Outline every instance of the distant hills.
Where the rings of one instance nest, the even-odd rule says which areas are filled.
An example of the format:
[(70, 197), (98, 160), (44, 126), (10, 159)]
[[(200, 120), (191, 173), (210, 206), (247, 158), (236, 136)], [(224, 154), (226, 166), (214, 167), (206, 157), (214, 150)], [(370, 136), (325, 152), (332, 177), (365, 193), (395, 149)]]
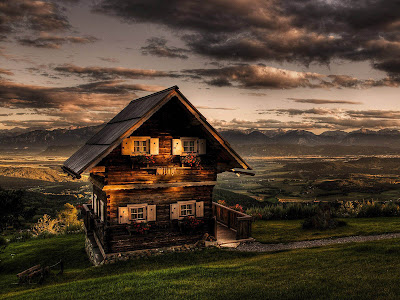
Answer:
[[(228, 140), (231, 144), (241, 146), (245, 145), (262, 147), (268, 145), (294, 145), (311, 147), (328, 145), (345, 146), (360, 146), (394, 148), (400, 148), (400, 131), (396, 130), (385, 129), (377, 131), (362, 129), (350, 132), (338, 131), (328, 131), (318, 134), (303, 130), (283, 130), (282, 129), (265, 131), (255, 130), (244, 131), (234, 130), (220, 130), (221, 135)], [(9, 131), (0, 131), (0, 149), (5, 150), (15, 150), (22, 149), (33, 150), (44, 155), (68, 155), (86, 142), (92, 136), (101, 129), (103, 125), (73, 129), (37, 130), (21, 133), (20, 129)]]
[(253, 145), (273, 144), (278, 145), (297, 145), (312, 146), (329, 145), (352, 146), (374, 146), (396, 148), (400, 148), (400, 131), (396, 130), (391, 130), (385, 129), (377, 131), (363, 129), (352, 131), (353, 132), (335, 131), (327, 131), (318, 135), (308, 131), (302, 130), (292, 130), (284, 131), (280, 130), (263, 132), (257, 130), (249, 132), (236, 131), (232, 130), (219, 132), (231, 143), (240, 145), (244, 144)]

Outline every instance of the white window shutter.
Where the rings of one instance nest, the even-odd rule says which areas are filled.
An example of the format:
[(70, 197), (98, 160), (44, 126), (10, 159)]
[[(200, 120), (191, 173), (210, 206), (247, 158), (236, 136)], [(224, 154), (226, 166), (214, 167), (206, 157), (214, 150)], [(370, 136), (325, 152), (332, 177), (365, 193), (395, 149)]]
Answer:
[(130, 138), (127, 138), (123, 140), (121, 146), (121, 154), (124, 155), (131, 155), (132, 153), (132, 142)]
[(156, 221), (156, 205), (148, 205), (147, 208), (147, 221)]
[(150, 154), (153, 155), (158, 155), (159, 153), (159, 138), (151, 138), (150, 141)]
[(129, 211), (127, 207), (119, 207), (118, 210), (118, 218), (119, 224), (124, 224), (129, 222)]
[(170, 204), (170, 218), (171, 220), (178, 219), (179, 219), (179, 208), (178, 203), (172, 203), (174, 204)]
[(95, 214), (97, 214), (97, 196), (95, 193), (93, 196), (93, 209)]
[(172, 155), (181, 155), (182, 153), (182, 143), (181, 139), (173, 139), (172, 142)]
[(199, 201), (201, 202), (196, 202), (196, 217), (204, 217), (204, 201)]
[(203, 155), (206, 154), (206, 140), (204, 139), (198, 139), (198, 153), (199, 155)]
[(103, 223), (105, 219), (104, 208), (104, 202), (100, 200), (100, 218)]

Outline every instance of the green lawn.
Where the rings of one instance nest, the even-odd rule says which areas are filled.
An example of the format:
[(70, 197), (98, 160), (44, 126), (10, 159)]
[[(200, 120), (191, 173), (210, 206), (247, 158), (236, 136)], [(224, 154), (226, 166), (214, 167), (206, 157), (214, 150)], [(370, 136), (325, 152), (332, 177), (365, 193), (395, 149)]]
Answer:
[(381, 218), (351, 218), (339, 219), (347, 222), (347, 225), (339, 228), (328, 230), (306, 230), (302, 229), (303, 220), (273, 220), (269, 221), (259, 220), (254, 223), (252, 229), (252, 236), (258, 241), (264, 243), (282, 243), (297, 241), (309, 240), (333, 237), (339, 237), (357, 235), (368, 235), (386, 233), (400, 232), (400, 218), (396, 217), (383, 217)]
[[(34, 240), (22, 243), (11, 243), (0, 256), (0, 299), (132, 299), (249, 299), (369, 299), (398, 299), (400, 288), (398, 281), (400, 273), (400, 240), (390, 240), (316, 248), (264, 254), (241, 253), (212, 249), (188, 253), (178, 253), (146, 259), (129, 261), (107, 266), (90, 267), (84, 253), (83, 235), (71, 235), (42, 240)], [(43, 286), (22, 286), (10, 285), (17, 280), (14, 274), (39, 262), (55, 263), (61, 256), (66, 261), (66, 271), (62, 277), (49, 279)]]

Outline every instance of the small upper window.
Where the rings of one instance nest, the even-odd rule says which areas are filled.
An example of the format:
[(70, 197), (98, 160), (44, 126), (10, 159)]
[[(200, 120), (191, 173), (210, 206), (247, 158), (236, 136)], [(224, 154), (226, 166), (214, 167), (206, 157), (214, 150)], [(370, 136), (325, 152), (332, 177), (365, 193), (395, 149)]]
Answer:
[(194, 153), (195, 151), (195, 140), (184, 140), (183, 143), (183, 149), (185, 153)]
[(148, 140), (134, 140), (134, 147), (133, 151), (135, 154), (144, 153), (148, 153)]

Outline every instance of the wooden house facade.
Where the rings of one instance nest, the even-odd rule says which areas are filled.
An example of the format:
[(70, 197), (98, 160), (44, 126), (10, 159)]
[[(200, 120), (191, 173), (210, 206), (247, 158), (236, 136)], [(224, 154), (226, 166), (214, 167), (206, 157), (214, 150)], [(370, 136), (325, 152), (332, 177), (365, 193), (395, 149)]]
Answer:
[(207, 233), (215, 236), (216, 222), (212, 205), (212, 193), (219, 173), (227, 171), (236, 172), (251, 168), (216, 131), (175, 86), (160, 92), (134, 100), (64, 163), (63, 170), (77, 178), (85, 171), (90, 171), (90, 180), (93, 185), (93, 204), (85, 206), (85, 227), (87, 234), (92, 234), (103, 254), (195, 243)]

